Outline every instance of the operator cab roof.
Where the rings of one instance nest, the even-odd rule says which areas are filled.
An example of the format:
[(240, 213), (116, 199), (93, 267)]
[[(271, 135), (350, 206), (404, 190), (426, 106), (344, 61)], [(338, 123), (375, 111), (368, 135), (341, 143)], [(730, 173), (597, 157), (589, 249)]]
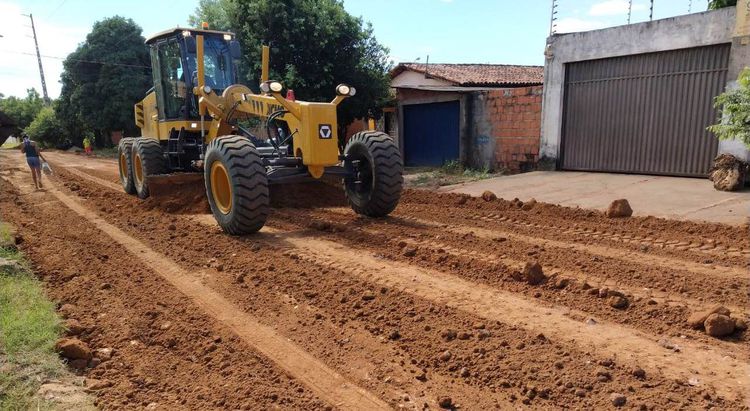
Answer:
[(202, 34), (217, 35), (222, 35), (229, 34), (233, 38), (235, 37), (234, 33), (225, 31), (210, 30), (191, 28), (186, 28), (176, 27), (155, 34), (151, 36), (146, 39), (145, 44), (152, 44), (156, 41), (164, 38), (168, 38), (181, 33), (185, 31), (190, 31), (194, 36)]

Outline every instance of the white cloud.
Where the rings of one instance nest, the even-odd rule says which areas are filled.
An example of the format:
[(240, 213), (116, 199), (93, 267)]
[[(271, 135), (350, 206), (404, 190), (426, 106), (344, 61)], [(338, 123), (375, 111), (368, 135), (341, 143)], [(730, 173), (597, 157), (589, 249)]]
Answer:
[[(629, 0), (609, 0), (593, 4), (588, 13), (591, 16), (601, 16), (624, 15), (628, 14)], [(633, 3), (632, 8), (632, 12), (641, 11), (647, 9), (646, 4)]]
[(588, 20), (571, 17), (567, 17), (561, 19), (556, 22), (556, 33), (566, 33), (595, 30), (611, 26), (607, 21)]
[[(5, 1), (0, 1), (0, 16), (3, 16), (3, 24), (0, 28), (0, 60), (0, 93), (24, 97), (28, 88), (36, 88), (42, 95), (42, 89), (39, 71), (29, 19), (22, 15), (30, 12), (17, 4)], [(84, 41), (89, 28), (62, 25), (43, 15), (33, 15), (41, 54), (48, 56), (65, 57), (77, 47), (78, 43)], [(48, 92), (51, 98), (56, 98), (60, 92), (59, 78), (62, 71), (62, 60), (42, 56), (42, 60)]]

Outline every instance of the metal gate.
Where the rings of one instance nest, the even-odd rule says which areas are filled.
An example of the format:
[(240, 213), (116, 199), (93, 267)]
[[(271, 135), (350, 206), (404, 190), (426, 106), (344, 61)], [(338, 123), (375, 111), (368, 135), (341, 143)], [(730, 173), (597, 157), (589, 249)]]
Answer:
[(410, 166), (440, 166), (449, 161), (459, 159), (459, 121), (460, 105), (459, 101), (451, 101), (451, 102), (405, 105), (403, 109), (404, 115), (404, 143), (405, 165)]
[(706, 174), (717, 151), (718, 141), (705, 128), (716, 121), (716, 112), (713, 108), (713, 98), (724, 90), (726, 84), (730, 44), (719, 45), (578, 62), (566, 64), (566, 68), (561, 165), (563, 169), (691, 176), (702, 176)]

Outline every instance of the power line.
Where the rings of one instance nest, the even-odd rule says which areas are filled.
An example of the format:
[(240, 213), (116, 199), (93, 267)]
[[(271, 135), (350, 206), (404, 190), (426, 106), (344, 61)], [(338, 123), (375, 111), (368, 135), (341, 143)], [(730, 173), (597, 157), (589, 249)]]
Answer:
[[(59, 57), (57, 56), (39, 55), (43, 58), (47, 58), (59, 60), (69, 60), (76, 61), (84, 63), (107, 65), (128, 67), (135, 68), (139, 68), (152, 69), (148, 66), (131, 64), (106, 62), (90, 60), (79, 59), (70, 57)], [(35, 56), (34, 53), (6, 50), (0, 50), (0, 52), (4, 52), (16, 54)]]
[(47, 16), (48, 17), (52, 16), (55, 12), (63, 6), (67, 0), (62, 0), (58, 5), (58, 6), (53, 9)]

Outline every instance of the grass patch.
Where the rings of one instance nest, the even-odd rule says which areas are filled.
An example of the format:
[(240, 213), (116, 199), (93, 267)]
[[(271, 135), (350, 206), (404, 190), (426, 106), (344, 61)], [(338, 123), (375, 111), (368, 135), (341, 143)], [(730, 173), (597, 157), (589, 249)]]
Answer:
[[(40, 407), (40, 401), (35, 396), (42, 380), (57, 378), (66, 373), (65, 367), (54, 350), (54, 345), (62, 330), (61, 319), (57, 316), (54, 303), (47, 298), (40, 283), (29, 270), (21, 252), (10, 246), (0, 247), (0, 258), (21, 262), (19, 268), (0, 268), (0, 410), (26, 410)], [(0, 225), (0, 237), (10, 236), (7, 225)]]
[(404, 172), (407, 187), (426, 188), (432, 188), (480, 180), (498, 176), (503, 174), (503, 172), (491, 172), (487, 169), (475, 169), (464, 167), (459, 161), (450, 161), (438, 168), (427, 168), (423, 167), (413, 168), (409, 168)]
[(117, 158), (118, 156), (118, 148), (116, 147), (109, 147), (105, 148), (94, 148), (93, 153), (94, 154), (98, 157), (113, 158)]

